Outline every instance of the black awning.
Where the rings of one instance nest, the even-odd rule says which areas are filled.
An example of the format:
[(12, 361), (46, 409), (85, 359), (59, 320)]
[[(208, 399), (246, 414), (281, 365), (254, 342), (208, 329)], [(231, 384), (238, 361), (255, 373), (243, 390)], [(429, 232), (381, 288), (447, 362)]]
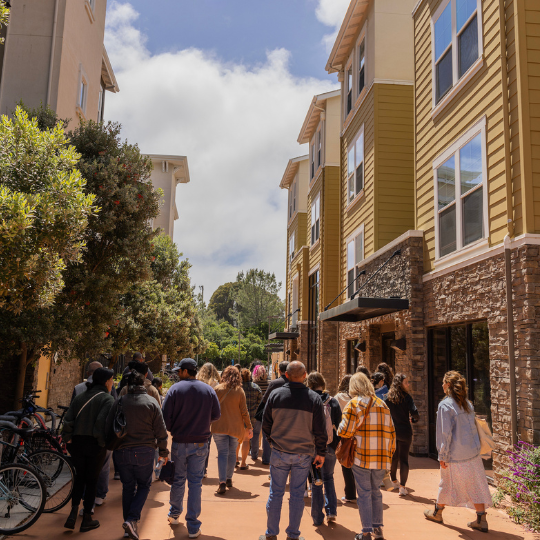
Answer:
[(409, 309), (409, 300), (397, 298), (376, 298), (358, 297), (353, 300), (319, 314), (320, 321), (347, 322), (356, 322), (366, 320), (404, 310)]
[(276, 333), (269, 334), (268, 339), (271, 340), (286, 340), (297, 339), (300, 335), (299, 333), (295, 332), (274, 332)]

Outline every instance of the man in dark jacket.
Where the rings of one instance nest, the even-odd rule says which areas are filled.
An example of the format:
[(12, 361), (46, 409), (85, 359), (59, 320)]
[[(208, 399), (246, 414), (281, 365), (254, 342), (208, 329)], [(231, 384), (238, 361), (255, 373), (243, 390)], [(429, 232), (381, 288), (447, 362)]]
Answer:
[(197, 538), (200, 534), (201, 523), (198, 518), (201, 512), (201, 497), (205, 463), (209, 448), (210, 424), (219, 419), (221, 415), (219, 402), (216, 394), (211, 386), (196, 379), (197, 363), (194, 359), (186, 358), (180, 361), (178, 373), (180, 380), (170, 388), (163, 403), (163, 414), (166, 426), (173, 439), (171, 457), (175, 464), (175, 476), (170, 495), (169, 524), (174, 525), (179, 523), (178, 519), (182, 512), (186, 478), (188, 482), (188, 493), (186, 523), (189, 538)]
[(272, 445), (270, 494), (267, 504), (267, 531), (259, 540), (277, 540), (282, 503), (287, 479), (290, 473), (289, 525), (286, 530), (288, 539), (298, 539), (300, 535), (299, 528), (304, 507), (303, 493), (311, 464), (319, 468), (324, 464), (328, 439), (323, 405), (320, 396), (303, 384), (307, 374), (304, 364), (298, 361), (293, 361), (287, 367), (286, 375), (288, 382), (272, 392), (268, 399), (264, 413), (262, 431)]

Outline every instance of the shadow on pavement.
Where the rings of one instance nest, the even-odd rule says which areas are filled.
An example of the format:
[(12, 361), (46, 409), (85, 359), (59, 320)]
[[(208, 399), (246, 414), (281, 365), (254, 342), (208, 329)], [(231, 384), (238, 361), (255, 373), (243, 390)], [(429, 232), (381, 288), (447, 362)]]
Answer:
[[(459, 537), (465, 540), (469, 540), (472, 538), (486, 538), (486, 533), (483, 533), (480, 531), (473, 530), (468, 528), (464, 528), (446, 524), (441, 526), (455, 531), (460, 535)], [(505, 532), (501, 532), (495, 531), (490, 528), (488, 533), (490, 540), (496, 539), (505, 540), (523, 540), (523, 535), (517, 535)]]
[[(354, 538), (357, 533), (351, 530), (336, 522), (327, 525), (323, 525), (316, 527), (316, 533), (320, 535), (325, 540), (344, 539), (349, 538)], [(359, 530), (361, 530), (361, 526), (359, 524)]]
[(253, 494), (252, 492), (242, 491), (234, 487), (227, 490), (226, 494), (222, 495), (215, 493), (215, 497), (220, 498), (224, 500), (248, 500), (258, 498), (260, 497), (259, 494)]

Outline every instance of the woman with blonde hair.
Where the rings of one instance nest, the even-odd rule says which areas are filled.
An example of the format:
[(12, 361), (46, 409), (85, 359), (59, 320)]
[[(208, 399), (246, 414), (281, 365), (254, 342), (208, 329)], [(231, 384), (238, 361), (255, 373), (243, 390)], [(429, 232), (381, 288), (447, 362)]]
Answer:
[(465, 378), (457, 371), (448, 371), (443, 378), (443, 387), (446, 397), (439, 403), (437, 417), (436, 441), (441, 471), (441, 478), (438, 497), (434, 509), (424, 511), (426, 519), (443, 524), (442, 514), (445, 506), (464, 506), (476, 509), (477, 519), (468, 523), (468, 527), (485, 532), (488, 528), (486, 508), (493, 505), (480, 452), (481, 445), (476, 425), (473, 405), (467, 398), (468, 390)]
[(214, 388), (221, 382), (221, 378), (218, 371), (215, 366), (211, 363), (207, 361), (202, 367), (197, 374), (197, 379), (209, 385)]
[(342, 420), (337, 431), (337, 435), (344, 439), (356, 437), (356, 446), (352, 470), (355, 480), (358, 496), (357, 500), (363, 533), (356, 535), (356, 540), (371, 540), (374, 532), (374, 539), (383, 539), (383, 510), (382, 495), (379, 487), (391, 462), (395, 447), (395, 432), (389, 409), (381, 399), (376, 397), (373, 385), (363, 373), (357, 373), (352, 376), (349, 385), (349, 393), (352, 397), (351, 401), (344, 407)]
[(228, 366), (223, 373), (221, 383), (214, 388), (220, 403), (221, 411), (221, 418), (211, 425), (212, 434), (218, 451), (218, 462), (219, 484), (216, 494), (226, 494), (226, 487), (231, 488), (236, 458), (236, 451), (239, 441), (243, 440), (247, 430), (250, 438), (254, 435), (246, 402), (246, 397), (242, 385), (242, 381), (239, 370), (233, 366)]

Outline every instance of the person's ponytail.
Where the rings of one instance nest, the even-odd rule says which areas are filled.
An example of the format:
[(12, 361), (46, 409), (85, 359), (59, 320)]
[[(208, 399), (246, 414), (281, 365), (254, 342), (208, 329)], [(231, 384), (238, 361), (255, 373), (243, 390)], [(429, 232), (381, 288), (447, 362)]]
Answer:
[(457, 371), (450, 371), (445, 374), (443, 381), (448, 384), (447, 394), (451, 396), (467, 414), (471, 411), (471, 407), (467, 397), (468, 395), (468, 390), (465, 378)]

